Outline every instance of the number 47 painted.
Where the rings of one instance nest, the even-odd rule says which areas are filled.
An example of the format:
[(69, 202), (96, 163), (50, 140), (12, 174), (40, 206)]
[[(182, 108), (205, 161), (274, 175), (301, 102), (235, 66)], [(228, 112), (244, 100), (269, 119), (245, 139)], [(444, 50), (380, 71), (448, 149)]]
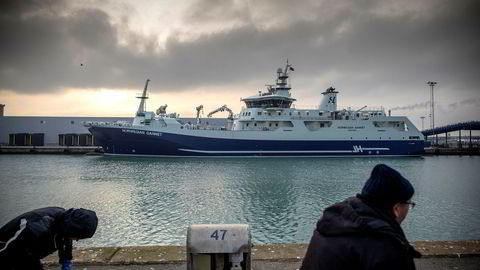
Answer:
[(225, 238), (225, 236), (227, 232), (227, 230), (216, 230), (211, 234), (210, 238), (212, 238), (216, 240), (219, 240), (220, 237), (219, 236), (219, 231), (221, 232), (220, 235), (221, 233), (221, 238), (220, 240), (224, 240)]

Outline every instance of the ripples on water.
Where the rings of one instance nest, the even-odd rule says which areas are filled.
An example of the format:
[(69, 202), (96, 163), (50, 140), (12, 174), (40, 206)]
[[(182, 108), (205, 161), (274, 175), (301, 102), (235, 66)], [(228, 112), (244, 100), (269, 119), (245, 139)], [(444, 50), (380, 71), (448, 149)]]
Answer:
[(275, 158), (189, 159), (175, 158), (163, 159), (73, 156), (2, 155), (0, 158), (1, 207), (0, 224), (5, 223), (18, 214), (35, 208), (55, 205), (65, 207), (83, 207), (95, 210), (100, 218), (98, 230), (94, 238), (79, 242), (79, 245), (101, 246), (167, 244), (184, 245), (186, 238), (186, 230), (189, 224), (204, 223), (247, 223), (251, 226), (254, 243), (308, 242), (316, 222), (325, 207), (359, 192), (374, 165), (381, 162), (391, 165), (411, 180), (416, 189), (414, 200), (419, 204), (410, 214), (403, 226), (410, 240), (480, 239), (480, 215), (478, 211), (480, 204), (478, 176), (480, 165), (480, 157), (378, 158)]

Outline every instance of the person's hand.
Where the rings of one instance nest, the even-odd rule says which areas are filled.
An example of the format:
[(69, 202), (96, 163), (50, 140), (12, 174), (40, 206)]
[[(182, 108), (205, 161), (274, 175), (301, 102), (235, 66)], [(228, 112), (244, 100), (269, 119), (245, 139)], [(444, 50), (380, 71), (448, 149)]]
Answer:
[(72, 270), (72, 262), (69, 260), (64, 260), (62, 263), (61, 270)]

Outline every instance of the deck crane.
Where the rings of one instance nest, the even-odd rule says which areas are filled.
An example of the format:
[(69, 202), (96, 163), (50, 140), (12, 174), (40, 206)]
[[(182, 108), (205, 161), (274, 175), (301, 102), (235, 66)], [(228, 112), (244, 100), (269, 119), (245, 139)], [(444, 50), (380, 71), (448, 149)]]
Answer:
[(157, 115), (165, 115), (166, 113), (166, 108), (169, 106), (166, 104), (161, 106), (156, 110)]
[(201, 111), (203, 114), (203, 105), (200, 105), (196, 107), (196, 112), (197, 110), (196, 117), (196, 123), (198, 126), (200, 122), (200, 118), (199, 118)]
[(210, 118), (212, 115), (218, 112), (222, 112), (225, 111), (229, 112), (229, 114), (227, 118), (227, 119), (232, 120), (233, 120), (233, 111), (226, 106), (228, 105), (223, 105), (222, 107), (218, 108), (210, 113), (206, 116)]

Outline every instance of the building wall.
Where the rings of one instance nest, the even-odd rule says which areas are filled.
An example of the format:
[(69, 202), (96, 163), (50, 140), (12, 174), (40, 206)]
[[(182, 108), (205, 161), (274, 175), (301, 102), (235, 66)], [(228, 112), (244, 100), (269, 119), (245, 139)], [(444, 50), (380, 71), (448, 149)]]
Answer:
[[(75, 133), (79, 134), (84, 133), (89, 133), (87, 128), (82, 125), (82, 121), (101, 121), (105, 122), (122, 121), (132, 122), (133, 118), (131, 117), (59, 117), (27, 116), (4, 116), (0, 118), (0, 144), (8, 144), (9, 134), (14, 133), (44, 133), (45, 135), (44, 139), (45, 145), (58, 145), (58, 134)], [(207, 119), (202, 119), (202, 122), (208, 122), (212, 125), (216, 125), (220, 126), (225, 125), (227, 119), (219, 118), (211, 118)], [(188, 122), (195, 123), (195, 118), (182, 118), (181, 120), (186, 123)]]

